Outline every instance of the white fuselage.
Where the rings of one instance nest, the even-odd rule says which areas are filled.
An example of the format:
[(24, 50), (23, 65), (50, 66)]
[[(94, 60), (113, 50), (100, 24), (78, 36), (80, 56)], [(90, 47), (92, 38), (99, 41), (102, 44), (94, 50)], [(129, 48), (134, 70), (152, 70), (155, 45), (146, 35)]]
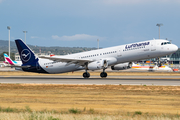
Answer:
[[(66, 58), (77, 59), (86, 59), (96, 61), (104, 59), (108, 61), (108, 66), (110, 66), (126, 62), (131, 62), (146, 59), (164, 56), (170, 54), (174, 53), (178, 48), (176, 45), (172, 44), (169, 43), (169, 41), (160, 39), (156, 40), (152, 40), (140, 42), (124, 45), (123, 45), (112, 47), (101, 49), (84, 52), (73, 54), (62, 56)], [(86, 68), (84, 67), (74, 63), (60, 62), (56, 62), (51, 60), (39, 58), (39, 64), (46, 72), (51, 73), (62, 73), (67, 72), (81, 70)], [(161, 44), (163, 43), (168, 43), (166, 44)]]

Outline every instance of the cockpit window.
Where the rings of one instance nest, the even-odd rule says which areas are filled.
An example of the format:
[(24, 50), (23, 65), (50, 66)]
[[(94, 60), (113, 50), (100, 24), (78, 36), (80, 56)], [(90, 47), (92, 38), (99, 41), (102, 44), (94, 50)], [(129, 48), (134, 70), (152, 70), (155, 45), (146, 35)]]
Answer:
[(162, 45), (171, 44), (171, 42), (164, 42), (162, 43), (160, 44)]

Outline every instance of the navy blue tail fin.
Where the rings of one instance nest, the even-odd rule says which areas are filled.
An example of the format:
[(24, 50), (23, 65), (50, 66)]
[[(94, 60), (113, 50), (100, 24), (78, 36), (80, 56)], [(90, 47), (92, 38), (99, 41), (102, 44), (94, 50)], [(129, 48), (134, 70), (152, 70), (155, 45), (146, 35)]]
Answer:
[(31, 65), (35, 63), (37, 62), (35, 61), (38, 61), (37, 57), (35, 55), (32, 51), (21, 39), (16, 39), (18, 40), (15, 40), (16, 45), (18, 49), (20, 57), (22, 61), (23, 65)]

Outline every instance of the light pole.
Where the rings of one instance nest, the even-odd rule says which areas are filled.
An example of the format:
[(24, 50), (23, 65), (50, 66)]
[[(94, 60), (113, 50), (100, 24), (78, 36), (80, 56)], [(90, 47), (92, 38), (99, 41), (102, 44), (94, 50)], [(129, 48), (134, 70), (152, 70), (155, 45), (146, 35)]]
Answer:
[(11, 27), (9, 26), (7, 26), (7, 28), (9, 31), (9, 58), (10, 56), (10, 31)]
[(159, 27), (159, 40), (160, 38), (160, 27), (163, 26), (163, 24), (156, 24), (158, 25), (155, 25)]
[(25, 32), (25, 44), (26, 42), (26, 35), (27, 31), (23, 31), (24, 34)]
[(99, 39), (97, 39), (98, 44), (97, 48), (98, 47), (99, 50)]

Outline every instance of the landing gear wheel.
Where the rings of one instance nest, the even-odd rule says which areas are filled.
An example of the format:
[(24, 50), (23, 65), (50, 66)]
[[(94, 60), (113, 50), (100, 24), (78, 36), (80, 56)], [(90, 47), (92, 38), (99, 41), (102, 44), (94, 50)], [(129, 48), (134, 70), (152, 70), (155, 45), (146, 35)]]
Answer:
[(87, 72), (84, 72), (83, 75), (84, 78), (89, 78), (90, 76), (91, 75)]
[(160, 67), (162, 66), (162, 62), (161, 62), (160, 58), (157, 58), (157, 66)]
[(107, 73), (105, 72), (101, 72), (100, 76), (103, 78), (106, 78), (107, 77)]

